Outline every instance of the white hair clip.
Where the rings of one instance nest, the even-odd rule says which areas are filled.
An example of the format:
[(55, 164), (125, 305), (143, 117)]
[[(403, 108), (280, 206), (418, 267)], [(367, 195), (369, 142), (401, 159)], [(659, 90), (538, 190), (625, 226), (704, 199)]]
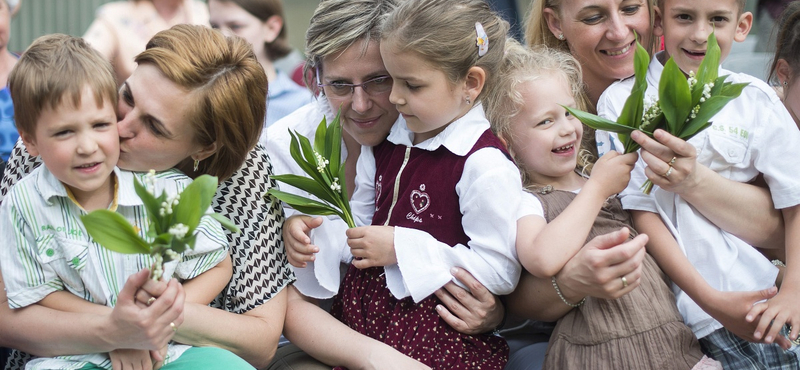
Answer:
[(475, 26), (477, 34), (477, 42), (476, 44), (478, 48), (478, 56), (480, 57), (484, 55), (488, 52), (489, 45), (489, 41), (488, 36), (480, 22), (475, 22)]

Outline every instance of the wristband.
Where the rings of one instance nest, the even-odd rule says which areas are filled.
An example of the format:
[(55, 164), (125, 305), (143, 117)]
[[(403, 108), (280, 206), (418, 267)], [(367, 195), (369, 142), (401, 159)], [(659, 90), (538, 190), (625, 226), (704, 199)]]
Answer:
[(585, 297), (575, 304), (568, 302), (563, 295), (558, 285), (557, 285), (555, 276), (551, 277), (552, 284), (560, 299), (567, 305), (573, 308), (575, 308), (579, 307), (585, 303), (586, 299), (586, 297)]

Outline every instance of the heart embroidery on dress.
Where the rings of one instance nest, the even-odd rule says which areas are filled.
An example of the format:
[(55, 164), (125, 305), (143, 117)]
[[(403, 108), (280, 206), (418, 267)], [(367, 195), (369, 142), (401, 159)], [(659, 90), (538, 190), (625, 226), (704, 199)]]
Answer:
[(424, 211), (429, 207), (430, 203), (430, 198), (428, 194), (424, 192), (425, 188), (424, 184), (420, 185), (420, 190), (416, 190), (412, 191), (411, 196), (411, 205), (417, 215)]

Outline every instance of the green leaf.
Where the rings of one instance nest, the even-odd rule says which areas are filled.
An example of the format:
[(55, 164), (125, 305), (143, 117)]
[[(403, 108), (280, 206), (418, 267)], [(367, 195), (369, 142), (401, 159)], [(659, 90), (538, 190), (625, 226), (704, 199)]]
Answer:
[(686, 125), (682, 131), (675, 135), (685, 140), (687, 139), (684, 138), (693, 136), (698, 132), (703, 129), (705, 124), (715, 115), (721, 110), (723, 109), (726, 104), (735, 98), (735, 96), (724, 96), (720, 95), (716, 96), (713, 96), (700, 105), (700, 109), (695, 118), (690, 121), (688, 125)]
[[(303, 156), (308, 163), (314, 165), (314, 169), (316, 172), (317, 162), (316, 156), (313, 149), (309, 139), (304, 136), (298, 134), (296, 136), (298, 140)], [(324, 173), (319, 175), (324, 177)]]
[(336, 215), (344, 219), (343, 213), (324, 203), (278, 190), (278, 189), (273, 188), (268, 191), (268, 193), (289, 205), (295, 209), (303, 213), (313, 215)]
[(136, 193), (142, 201), (144, 205), (150, 221), (150, 230), (156, 233), (165, 232), (166, 223), (163, 216), (162, 218), (159, 213), (161, 203), (164, 201), (164, 196), (157, 198), (148, 192), (145, 186), (139, 182), (137, 176), (134, 176), (134, 188)]
[(181, 193), (179, 204), (173, 207), (173, 214), (175, 223), (180, 223), (186, 225), (189, 229), (189, 234), (193, 233), (201, 218), (207, 211), (216, 192), (218, 182), (216, 177), (208, 175), (203, 175), (193, 180)]
[(108, 249), (120, 253), (127, 254), (150, 253), (150, 245), (140, 237), (135, 231), (132, 225), (121, 215), (115, 212), (109, 210), (101, 209), (80, 217), (89, 235), (99, 244)]
[(327, 121), (324, 115), (316, 129), (313, 146), (315, 150), (319, 153), (324, 156), (328, 156), (326, 145), (327, 129)]
[(224, 216), (215, 212), (210, 214), (211, 217), (216, 220), (220, 223), (222, 227), (232, 232), (233, 233), (237, 233), (240, 231), (237, 225), (232, 222), (231, 220)]
[(290, 150), (290, 154), (294, 160), (303, 171), (307, 174), (313, 179), (318, 182), (323, 182), (323, 179), (321, 175), (316, 169), (316, 160), (312, 160), (311, 162), (306, 161), (301, 149), (299, 141), (296, 137), (302, 136), (290, 130), (289, 131), (291, 137)]
[(686, 134), (683, 136), (678, 136), (683, 140), (687, 141), (699, 133), (712, 125), (712, 122), (707, 122), (705, 123), (697, 126), (693, 125), (692, 124), (693, 128), (690, 133), (690, 130), (686, 130)]
[(333, 196), (334, 192), (329, 188), (323, 188), (322, 185), (312, 179), (292, 174), (286, 174), (282, 175), (273, 175), (272, 178), (278, 181), (280, 181), (309, 193), (329, 203), (336, 203), (336, 197)]
[(731, 83), (724, 85), (720, 94), (720, 95), (724, 96), (728, 96), (734, 98), (738, 97), (746, 86), (750, 83)]
[(564, 106), (565, 109), (587, 126), (588, 126), (597, 130), (602, 130), (626, 135), (630, 135), (630, 133), (638, 129), (633, 127), (622, 125), (602, 117), (589, 113), (568, 107)]
[(342, 128), (340, 122), (340, 118), (341, 110), (339, 110), (335, 118), (328, 128), (328, 136), (326, 139), (327, 145), (329, 149), (328, 157), (330, 162), (329, 167), (331, 175), (336, 176), (339, 172), (340, 167), (344, 166), (341, 157)]
[(691, 102), (691, 94), (687, 79), (674, 60), (670, 58), (665, 65), (659, 83), (659, 103), (666, 119), (669, 132), (679, 132), (692, 109)]
[(635, 79), (633, 87), (630, 96), (627, 98), (622, 111), (616, 122), (625, 126), (639, 127), (641, 123), (644, 107), (644, 97), (647, 87), (646, 75), (649, 63), (649, 56), (647, 52), (637, 40), (634, 57)]
[(706, 55), (704, 57), (698, 69), (696, 77), (698, 81), (698, 84), (702, 86), (704, 84), (715, 81), (717, 79), (721, 56), (721, 50), (715, 36), (715, 32), (712, 32), (707, 39)]

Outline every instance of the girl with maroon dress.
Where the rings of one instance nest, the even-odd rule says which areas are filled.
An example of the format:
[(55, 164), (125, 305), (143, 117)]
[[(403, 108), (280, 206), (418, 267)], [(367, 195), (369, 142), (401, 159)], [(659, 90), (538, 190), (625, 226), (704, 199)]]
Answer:
[(386, 69), (394, 80), (390, 98), (404, 118), (393, 127), (386, 141), (372, 148), (364, 147), (359, 159), (353, 204), (356, 216), (371, 225), (347, 230), (348, 241), (354, 258), (331, 310), (334, 315), (354, 330), (384, 342), (434, 369), (502, 369), (507, 361), (508, 348), (503, 339), (492, 334), (466, 335), (453, 330), (437, 313), (438, 300), (432, 293), (452, 280), (451, 269), (457, 267), (467, 269), (494, 294), (508, 294), (516, 286), (520, 270), (514, 251), (517, 211), (522, 195), (518, 171), (500, 142), (492, 133), (481, 103), (502, 60), (508, 25), (481, 0), (411, 0), (401, 4), (383, 24), (380, 49)]

